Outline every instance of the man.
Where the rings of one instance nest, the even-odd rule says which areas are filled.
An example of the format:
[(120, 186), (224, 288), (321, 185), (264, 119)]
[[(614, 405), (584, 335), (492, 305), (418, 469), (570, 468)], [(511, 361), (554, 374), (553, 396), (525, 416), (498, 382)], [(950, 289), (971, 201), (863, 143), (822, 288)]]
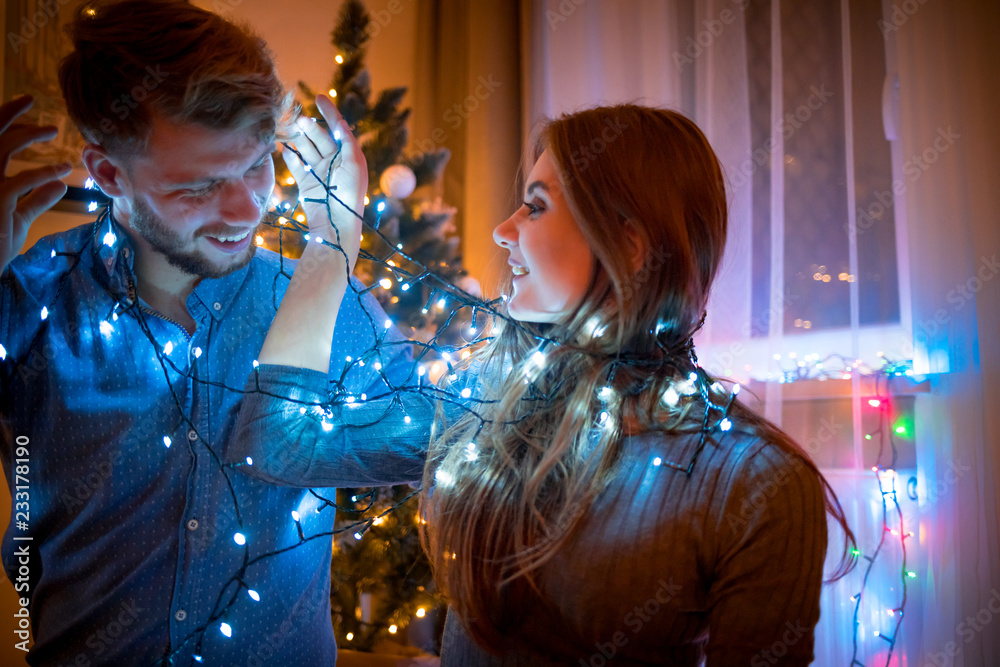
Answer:
[[(254, 363), (296, 264), (255, 246), (255, 233), (274, 188), (271, 153), (288, 117), (288, 101), (264, 42), (222, 18), (178, 0), (126, 0), (88, 5), (68, 29), (75, 49), (61, 65), (60, 81), (70, 115), (87, 141), (82, 160), (112, 206), (94, 223), (46, 238), (19, 257), (30, 222), (62, 196), (69, 165), (34, 169), (0, 182), (0, 414), (3, 418), (2, 459), (15, 507), (1, 548), (7, 576), (14, 582), (33, 635), (29, 664), (334, 665), (335, 655), (329, 600), (329, 559), (333, 521), (332, 490), (279, 488), (242, 474), (232, 464), (230, 436), (244, 386), (261, 382)], [(387, 395), (411, 374), (406, 345), (383, 346), (380, 363), (344, 368), (345, 357), (358, 358), (382, 336), (399, 342), (399, 333), (381, 328), (385, 315), (372, 298), (345, 298), (329, 345), (331, 362), (320, 369), (301, 369), (301, 382), (352, 394)], [(370, 485), (419, 478), (421, 470), (385, 464), (388, 444), (359, 438), (344, 485)], [(54, 129), (12, 124), (31, 104), (23, 98), (0, 106), (0, 164), (28, 145), (54, 137)], [(365, 182), (348, 168), (337, 189), (344, 204), (330, 211), (354, 225)], [(307, 205), (310, 222), (327, 211), (318, 198)], [(329, 118), (333, 106), (324, 99), (321, 107)]]

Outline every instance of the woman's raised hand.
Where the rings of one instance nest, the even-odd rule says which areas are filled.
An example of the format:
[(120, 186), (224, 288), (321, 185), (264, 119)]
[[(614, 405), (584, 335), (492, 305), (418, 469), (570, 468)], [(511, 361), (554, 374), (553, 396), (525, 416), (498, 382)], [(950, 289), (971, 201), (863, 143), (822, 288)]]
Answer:
[[(291, 142), (307, 163), (308, 167), (303, 166), (290, 151), (286, 151), (286, 163), (299, 186), (300, 197), (308, 223), (311, 236), (322, 238), (324, 242), (336, 243), (339, 231), (339, 243), (347, 255), (350, 271), (354, 266), (359, 252), (364, 202), (368, 181), (367, 164), (363, 153), (348, 125), (340, 115), (332, 101), (320, 94), (316, 99), (317, 106), (327, 122), (329, 130), (308, 118), (299, 118), (298, 125), (303, 134)], [(331, 224), (336, 227), (337, 233), (331, 228)]]
[(23, 96), (0, 106), (0, 272), (20, 253), (24, 245), (30, 225), (36, 218), (55, 204), (66, 193), (66, 185), (59, 180), (69, 175), (72, 165), (65, 163), (29, 169), (10, 177), (6, 176), (6, 170), (12, 155), (36, 143), (53, 139), (56, 135), (56, 128), (51, 126), (43, 127), (27, 124), (15, 124), (14, 121), (31, 107), (33, 101), (29, 96)]

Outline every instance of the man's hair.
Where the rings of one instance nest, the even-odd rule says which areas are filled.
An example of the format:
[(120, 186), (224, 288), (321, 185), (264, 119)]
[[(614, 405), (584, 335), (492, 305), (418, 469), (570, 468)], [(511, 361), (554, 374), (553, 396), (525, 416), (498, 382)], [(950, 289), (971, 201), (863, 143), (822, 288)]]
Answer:
[(59, 71), (60, 85), (71, 117), (86, 141), (100, 145), (111, 154), (134, 154), (145, 149), (155, 115), (175, 123), (194, 123), (213, 130), (251, 130), (265, 143), (284, 131), (292, 100), (277, 76), (272, 56), (264, 41), (249, 29), (181, 0), (96, 0), (80, 7), (74, 20), (65, 27), (75, 49), (63, 59)]

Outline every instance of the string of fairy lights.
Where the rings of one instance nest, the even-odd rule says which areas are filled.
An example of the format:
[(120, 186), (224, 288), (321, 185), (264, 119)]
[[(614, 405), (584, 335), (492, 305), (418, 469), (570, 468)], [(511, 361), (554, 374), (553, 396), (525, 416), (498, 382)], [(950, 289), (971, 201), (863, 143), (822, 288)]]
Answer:
[[(373, 262), (406, 290), (420, 287), (428, 292), (424, 310), (450, 308), (450, 315), (429, 341), (390, 340), (388, 335), (395, 325), (391, 320), (377, 321), (375, 315), (363, 308), (375, 343), (358, 358), (346, 357), (337, 377), (332, 377), (328, 401), (318, 404), (284, 396), (276, 397), (299, 405), (302, 416), (318, 420), (325, 430), (332, 430), (333, 408), (389, 400), (389, 404), (405, 411), (400, 397), (413, 392), (462, 409), (477, 416), (480, 431), (493, 423), (485, 412), (489, 402), (474, 396), (471, 389), (452, 390), (450, 383), (433, 384), (427, 376), (431, 362), (444, 364), (449, 381), (457, 378), (456, 364), (505, 326), (524, 327), (505, 313), (505, 296), (491, 300), (480, 299), (442, 278), (378, 230), (385, 202), (375, 202), (375, 224), (365, 226), (365, 233), (377, 235), (385, 251), (360, 251), (359, 261)], [(251, 557), (240, 509), (240, 500), (231, 479), (232, 467), (253, 466), (253, 460), (228, 465), (200, 438), (226, 483), (239, 531), (232, 536), (235, 543), (243, 548), (243, 562), (223, 587), (206, 622), (191, 632), (162, 662), (167, 663), (193, 641), (195, 662), (202, 663), (201, 648), (208, 632), (218, 632), (228, 639), (239, 633), (228, 613), (243, 595), (256, 602), (263, 594), (246, 583), (247, 568), (313, 541), (352, 532), (356, 540), (418, 491), (374, 516), (363, 516), (375, 506), (375, 491), (352, 498), (365, 506), (342, 508), (313, 489), (311, 493), (319, 503), (315, 511), (345, 509), (362, 517), (346, 526), (307, 535), (297, 512), (290, 513), (300, 541), (288, 547)], [(651, 460), (651, 466), (672, 468), (690, 475), (702, 450), (713, 436), (720, 437), (734, 427), (728, 414), (741, 389), (738, 383), (728, 389), (697, 365), (697, 357), (688, 349), (694, 370), (668, 387), (661, 399), (670, 408), (697, 396), (704, 409), (699, 443), (690, 461)], [(904, 532), (895, 487), (895, 446), (892, 432), (881, 423), (877, 435), (887, 432), (892, 455), (889, 465), (878, 464), (873, 468), (882, 493), (884, 534), (872, 554), (855, 553), (869, 562), (860, 592), (854, 597), (856, 622), (868, 577), (888, 535), (899, 537), (903, 551), (903, 599), (887, 612), (896, 620), (890, 633), (874, 633), (894, 648), (906, 601), (905, 583), (916, 574), (905, 569), (905, 539), (913, 534)], [(292, 215), (301, 203), (272, 201), (262, 223), (279, 232), (280, 275), (290, 279), (283, 247), (285, 233), (300, 235), (306, 242), (323, 243), (345, 254), (333, 221), (337, 206), (364, 220), (341, 201), (330, 184), (334, 159), (323, 179), (310, 167), (305, 171), (319, 182), (326, 193), (325, 199), (305, 201), (323, 205), (331, 222), (332, 240), (312, 237), (303, 217)], [(189, 376), (170, 359), (171, 343), (161, 346), (156, 340), (136, 299), (134, 282), (129, 275), (129, 300), (117, 301), (98, 326), (103, 337), (111, 337), (121, 316), (133, 316), (155, 353), (170, 390), (175, 407), (187, 427), (196, 429), (169, 381), (170, 373)], [(546, 367), (547, 354), (561, 342), (532, 332), (539, 345), (522, 361), (519, 370), (531, 387)], [(413, 346), (413, 367), (405, 381), (394, 383), (385, 373), (383, 352), (394, 346)], [(357, 367), (371, 367), (385, 388), (380, 394), (356, 395), (348, 389), (347, 374)], [(471, 311), (470, 338), (462, 345), (443, 345), (438, 338), (464, 309)], [(109, 202), (95, 221), (95, 236), (112, 249), (119, 240)], [(67, 281), (88, 246), (75, 253), (53, 252), (53, 258), (61, 255), (73, 258), (50, 304), (38, 313), (45, 327)], [(612, 387), (598, 389), (598, 402), (609, 405), (596, 415), (595, 428), (611, 424)], [(349, 282), (354, 298), (359, 299), (378, 287), (385, 287), (381, 280), (365, 287)], [(809, 378), (807, 364), (800, 364), (781, 381)], [(245, 389), (192, 377), (194, 382), (243, 394)], [(889, 365), (880, 370), (878, 377), (909, 374), (908, 370)], [(858, 365), (838, 358), (838, 375), (858, 370)], [(434, 476), (438, 484), (447, 484), (449, 472), (440, 468)], [(874, 400), (886, 401), (885, 420), (892, 402), (887, 391)], [(40, 327), (27, 352), (28, 357), (44, 331)], [(858, 660), (857, 632), (852, 666), (865, 664)], [(469, 443), (468, 461), (475, 460), (475, 443)], [(0, 361), (7, 362), (7, 351), (0, 343)], [(890, 526), (890, 516), (899, 516), (898, 527)], [(172, 440), (164, 434), (162, 444), (169, 449)], [(541, 391), (532, 394), (538, 401), (547, 399)], [(601, 335), (601, 326), (594, 326), (594, 335)], [(818, 359), (811, 369), (824, 367)], [(99, 208), (94, 202), (87, 210), (95, 211)], [(301, 157), (291, 145), (284, 147)], [(195, 358), (204, 351), (194, 349)]]
[[(899, 454), (897, 436), (909, 435), (907, 426), (892, 419), (897, 410), (890, 384), (895, 380), (914, 377), (912, 362), (886, 360), (881, 352), (877, 354), (884, 362), (877, 370), (860, 361), (835, 353), (822, 358), (817, 353), (798, 358), (794, 353), (785, 357), (795, 365), (778, 373), (779, 383), (790, 383), (802, 380), (850, 380), (854, 374), (874, 379), (874, 394), (866, 398), (867, 406), (877, 411), (878, 421), (873, 430), (864, 434), (865, 442), (878, 444), (874, 465), (870, 468), (878, 489), (881, 523), (875, 544), (864, 552), (855, 546), (851, 553), (864, 564), (860, 589), (849, 597), (853, 605), (851, 667), (867, 667), (861, 656), (866, 636), (888, 645), (884, 664), (888, 667), (898, 640), (907, 600), (907, 583), (918, 575), (909, 568), (907, 560), (907, 540), (915, 534), (906, 528), (896, 485)], [(898, 573), (900, 588), (897, 600), (889, 606), (870, 593), (869, 584), (878, 560), (888, 552), (891, 540), (898, 542), (900, 558)], [(869, 596), (875, 599), (870, 604), (878, 610), (873, 616), (882, 620), (882, 625), (868, 631), (861, 619), (863, 603), (868, 603)], [(781, 355), (774, 355), (777, 361), (781, 361)]]
[[(436, 386), (427, 377), (431, 359), (446, 366), (449, 380), (457, 377), (455, 364), (504, 326), (522, 327), (503, 308), (504, 297), (483, 301), (437, 275), (398, 244), (394, 244), (378, 229), (385, 202), (376, 202), (376, 223), (365, 226), (365, 232), (379, 236), (386, 251), (380, 254), (362, 250), (358, 259), (378, 265), (405, 289), (421, 286), (428, 294), (424, 308), (450, 309), (450, 315), (428, 342), (386, 339), (394, 324), (391, 320), (377, 322), (373, 313), (364, 310), (375, 342), (369, 350), (355, 358), (347, 357), (337, 377), (332, 377), (329, 400), (319, 405), (284, 396), (278, 398), (299, 404), (304, 417), (319, 419), (325, 430), (332, 429), (333, 407), (390, 399), (390, 404), (404, 407), (398, 397), (413, 391), (477, 414), (481, 430), (492, 422), (476, 408), (485, 404), (467, 388), (452, 391), (446, 382)], [(296, 511), (290, 514), (299, 538), (297, 544), (251, 557), (238, 495), (230, 476), (234, 467), (254, 465), (252, 459), (227, 465), (203, 439), (199, 438), (226, 484), (238, 528), (231, 539), (244, 549), (242, 563), (222, 588), (207, 621), (193, 631), (158, 664), (168, 663), (193, 641), (195, 663), (203, 663), (202, 644), (208, 632), (218, 632), (227, 639), (239, 635), (228, 612), (244, 596), (257, 603), (263, 594), (245, 581), (248, 568), (310, 542), (352, 532), (356, 540), (418, 491), (374, 516), (363, 516), (375, 506), (375, 490), (352, 499), (366, 506), (343, 508), (314, 490), (309, 490), (319, 503), (315, 511), (343, 509), (362, 516), (358, 520), (330, 531), (307, 534)], [(705, 403), (701, 442), (690, 462), (651, 461), (652, 465), (672, 467), (690, 475), (710, 433), (731, 430), (728, 412), (740, 389), (737, 384), (727, 396), (721, 384), (713, 381), (699, 366), (665, 393), (662, 401), (671, 406), (697, 393)], [(158, 344), (137, 298), (134, 278), (128, 276), (128, 299), (112, 298), (113, 305), (98, 325), (101, 336), (114, 337), (118, 321), (124, 316), (133, 317), (153, 350), (170, 389), (173, 403), (184, 424), (196, 431), (169, 379), (171, 373), (188, 377), (196, 383), (244, 394), (243, 388), (192, 377), (171, 360), (172, 343)], [(278, 231), (281, 276), (291, 279), (282, 246), (285, 233), (299, 234), (307, 242), (324, 243), (343, 253), (335, 225), (331, 224), (332, 240), (311, 237), (303, 218), (291, 215), (300, 205), (273, 201), (262, 223)], [(40, 326), (26, 352), (26, 359), (40, 339), (72, 272), (78, 268), (82, 254), (90, 250), (90, 243), (74, 253), (53, 251), (52, 258), (65, 257), (71, 260), (50, 303), (39, 311)], [(382, 365), (383, 352), (392, 346), (413, 346), (412, 374), (401, 384), (393, 384)], [(96, 201), (89, 204), (88, 211), (99, 212), (91, 239), (114, 249), (123, 233), (113, 218), (110, 200), (101, 208)], [(386, 388), (381, 394), (355, 396), (347, 387), (346, 377), (353, 368), (369, 364)], [(526, 382), (533, 385), (545, 366), (547, 352), (559, 345), (559, 341), (532, 333), (539, 345), (522, 364)], [(459, 346), (440, 344), (438, 338), (464, 308), (471, 311), (470, 340)], [(310, 168), (306, 171), (319, 180), (327, 195), (324, 200), (310, 200), (325, 205), (329, 220), (334, 220), (334, 205), (350, 210), (337, 196), (328, 171), (325, 181)], [(355, 299), (375, 289), (386, 286), (380, 280), (367, 287), (349, 283)], [(596, 426), (611, 424), (607, 407), (597, 417)], [(447, 471), (437, 470), (436, 482), (447, 483)], [(610, 386), (599, 390), (599, 398), (607, 403)], [(0, 343), (0, 361), (7, 362), (7, 351)], [(169, 449), (173, 441), (164, 434), (161, 444)], [(199, 358), (204, 351), (197, 347), (192, 353)], [(486, 320), (492, 327), (479, 327), (480, 320)], [(11, 357), (10, 361), (16, 368), (22, 361)], [(535, 392), (536, 399), (545, 400), (544, 395)], [(298, 155), (293, 146), (284, 146)]]

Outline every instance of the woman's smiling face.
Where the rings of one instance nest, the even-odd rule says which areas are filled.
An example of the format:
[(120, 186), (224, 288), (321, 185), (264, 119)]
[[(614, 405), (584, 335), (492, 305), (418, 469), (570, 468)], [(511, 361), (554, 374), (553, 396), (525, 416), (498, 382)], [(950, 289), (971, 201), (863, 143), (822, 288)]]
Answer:
[(592, 280), (595, 259), (590, 247), (568, 206), (558, 176), (556, 164), (546, 149), (537, 160), (528, 177), (523, 206), (495, 229), (493, 235), (496, 243), (510, 252), (509, 261), (513, 275), (513, 293), (508, 304), (509, 314), (517, 320), (542, 323), (559, 321), (580, 306)]

